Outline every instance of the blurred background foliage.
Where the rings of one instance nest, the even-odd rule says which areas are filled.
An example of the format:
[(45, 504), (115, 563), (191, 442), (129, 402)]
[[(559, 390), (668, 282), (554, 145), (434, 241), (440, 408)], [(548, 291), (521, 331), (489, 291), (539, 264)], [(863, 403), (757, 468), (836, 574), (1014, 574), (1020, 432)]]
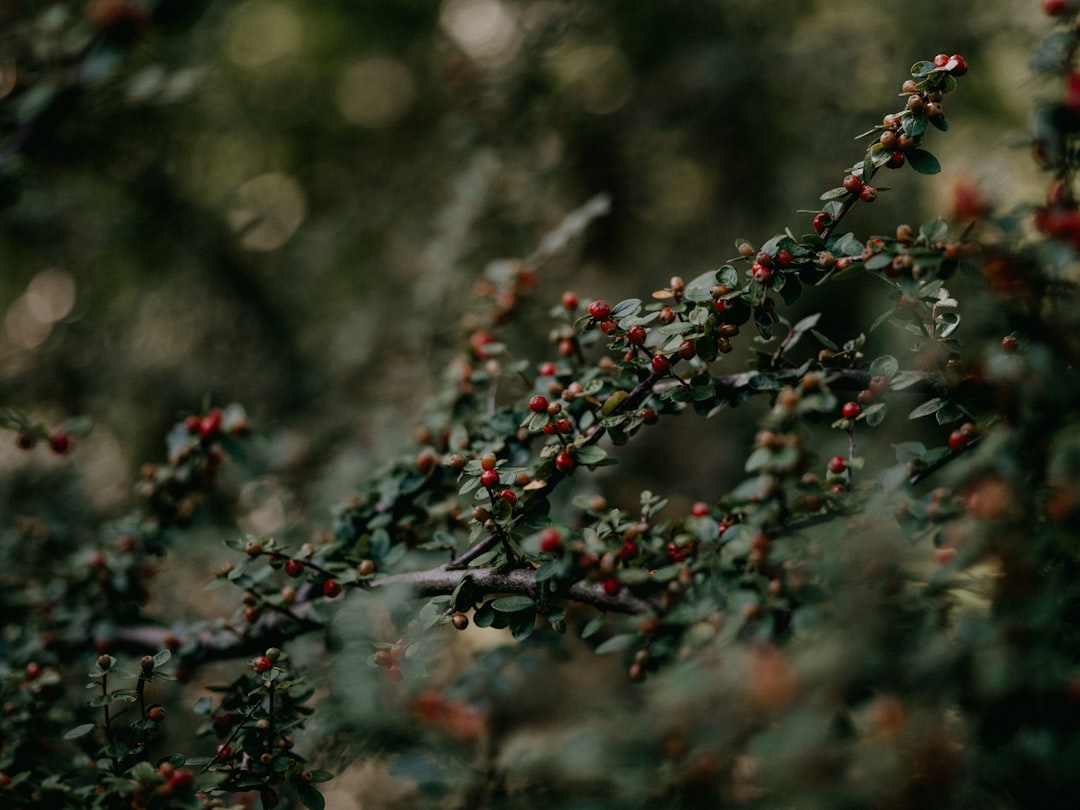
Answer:
[[(61, 514), (70, 487), (70, 515), (83, 515), (81, 497), (103, 516), (123, 510), (142, 460), (161, 458), (167, 426), (211, 403), (244, 402), (263, 441), (255, 483), (243, 489), (234, 528), (271, 534), (326, 524), (326, 514), (391, 452), (405, 447), (452, 354), (465, 346), (475, 284), (491, 260), (527, 255), (564, 216), (600, 191), (612, 195), (613, 211), (539, 272), (537, 318), (516, 327), (535, 360), (551, 354), (543, 312), (568, 288), (583, 298), (645, 297), (675, 275), (692, 278), (732, 257), (738, 236), (759, 242), (786, 227), (805, 233), (822, 191), (835, 186), (865, 148), (851, 139), (902, 105), (895, 95), (910, 63), (944, 52), (962, 52), (973, 69), (947, 109), (952, 129), (927, 143), (944, 165), (945, 178), (929, 180), (907, 170), (888, 174), (892, 189), (849, 218), (856, 234), (958, 214), (956, 189), (975, 189), (997, 208), (1038, 197), (1025, 139), (1031, 96), (1040, 92), (1026, 65), (1040, 26), (1037, 4), (1024, 0), (827, 0), (619, 2), (612, 0), (244, 0), (161, 0), (144, 22), (104, 20), (124, 3), (5, 0), (0, 6), (0, 389), (0, 401), (52, 424), (83, 413), (97, 425), (70, 462), (0, 444), (0, 515)], [(713, 421), (717, 454), (702, 452), (703, 422), (689, 418), (657, 444), (646, 437), (637, 454), (606, 480), (625, 489), (627, 507), (658, 480), (685, 501), (713, 497), (739, 478), (751, 422)], [(880, 311), (871, 282), (810, 294), (801, 306), (826, 311), (822, 330), (844, 340), (867, 328)]]
[[(643, 3), (474, 0), (364, 2), (167, 0), (147, 25), (114, 25), (112, 36), (87, 40), (110, 3), (8, 2), (1, 13), (0, 90), (6, 136), (0, 167), (5, 194), (20, 196), (0, 217), (0, 402), (58, 419), (82, 412), (95, 417), (97, 457), (112, 459), (108, 480), (121, 481), (141, 460), (158, 457), (163, 427), (208, 401), (244, 401), (258, 425), (283, 429), (276, 462), (295, 482), (335, 481), (324, 504), (348, 491), (348, 474), (330, 461), (346, 446), (356, 469), (367, 467), (356, 447), (398, 447), (416, 422), (420, 403), (463, 335), (461, 322), (484, 264), (501, 257), (526, 255), (563, 215), (600, 191), (612, 195), (614, 208), (572, 253), (542, 269), (539, 294), (546, 303), (571, 286), (584, 298), (645, 295), (675, 274), (692, 277), (730, 257), (736, 236), (759, 240), (788, 226), (803, 233), (820, 191), (833, 186), (864, 148), (850, 140), (889, 109), (906, 65), (941, 51), (965, 53), (974, 70), (950, 112), (954, 133), (937, 141), (950, 182), (931, 184), (907, 171), (890, 176), (895, 188), (851, 224), (923, 219), (949, 212), (951, 184), (976, 182), (996, 201), (1017, 191), (1010, 165), (1028, 156), (999, 139), (1003, 120), (1023, 132), (1030, 86), (1024, 84), (1035, 13), (1027, 2), (773, 2)], [(877, 313), (853, 308), (850, 301), (873, 292), (853, 285), (851, 296), (827, 296), (856, 334)], [(112, 503), (127, 490), (118, 485), (97, 498)], [(4, 449), (4, 469), (26, 462)]]

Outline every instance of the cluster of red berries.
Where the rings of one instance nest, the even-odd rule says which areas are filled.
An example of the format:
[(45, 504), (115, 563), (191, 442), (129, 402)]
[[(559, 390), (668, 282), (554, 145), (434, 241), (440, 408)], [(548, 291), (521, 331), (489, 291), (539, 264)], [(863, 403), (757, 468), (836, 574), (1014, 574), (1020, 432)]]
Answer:
[(1076, 3), (1069, 0), (1043, 0), (1042, 6), (1044, 13), (1050, 16), (1062, 16), (1076, 11), (1077, 7)]
[[(47, 443), (50, 449), (58, 455), (65, 455), (70, 451), (73, 445), (73, 440), (70, 434), (62, 429), (56, 429), (47, 436)], [(34, 449), (39, 438), (29, 431), (18, 431), (15, 438), (16, 446), (21, 450), (28, 451)]]
[[(940, 82), (932, 82), (927, 86), (920, 87), (920, 83), (910, 78), (902, 84), (902, 91), (907, 94), (905, 110), (899, 113), (891, 113), (884, 116), (878, 141), (871, 149), (881, 150), (890, 156), (884, 164), (887, 168), (898, 169), (905, 165), (908, 153), (921, 143), (921, 135), (912, 133), (904, 125), (905, 119), (911, 116), (922, 117), (938, 124), (944, 121), (944, 109), (942, 103), (945, 91)], [(872, 202), (877, 199), (878, 189), (858, 170), (845, 176), (842, 184), (844, 191), (864, 202)], [(937, 54), (932, 61), (933, 67), (954, 77), (962, 76), (968, 72), (966, 60), (959, 54)], [(835, 218), (830, 212), (823, 211), (814, 215), (813, 226), (816, 233), (822, 234), (834, 224)]]
[(857, 403), (862, 406), (868, 406), (883, 397), (889, 391), (890, 383), (887, 377), (880, 375), (876, 375), (871, 378), (866, 388), (860, 391), (857, 396)]
[(159, 796), (185, 796), (193, 791), (195, 774), (191, 770), (183, 768), (177, 768), (170, 762), (164, 761), (157, 768), (158, 775), (164, 779), (164, 783), (158, 785), (155, 791)]
[(948, 439), (948, 446), (954, 452), (958, 453), (964, 450), (975, 440), (977, 433), (977, 429), (975, 424), (970, 422), (965, 422), (958, 428), (952, 431)]
[(372, 659), (375, 665), (381, 667), (387, 680), (396, 681), (401, 680), (403, 676), (402, 666), (405, 662), (409, 641), (404, 638), (400, 638), (389, 647), (377, 650)]
[(1040, 232), (1049, 236), (1069, 243), (1076, 249), (1080, 249), (1080, 212), (1066, 183), (1056, 179), (1050, 186), (1047, 196), (1047, 204), (1036, 209), (1034, 216), (1034, 225)]
[(516, 259), (495, 262), (484, 276), (473, 288), (476, 299), (486, 299), (492, 301), (491, 323), (498, 324), (507, 321), (518, 307), (521, 299), (535, 288), (537, 277), (536, 270)]

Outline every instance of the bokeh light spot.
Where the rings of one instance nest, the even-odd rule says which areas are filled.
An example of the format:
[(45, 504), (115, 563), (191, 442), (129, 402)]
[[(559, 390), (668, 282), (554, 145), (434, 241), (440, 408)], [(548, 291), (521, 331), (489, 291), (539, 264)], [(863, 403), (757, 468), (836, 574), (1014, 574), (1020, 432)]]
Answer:
[(407, 66), (389, 57), (375, 56), (353, 63), (344, 72), (336, 90), (337, 107), (343, 118), (356, 125), (369, 128), (382, 128), (392, 125), (402, 117), (410, 106), (415, 95), (415, 84)]
[(279, 58), (298, 52), (301, 47), (303, 36), (302, 22), (298, 15), (285, 4), (263, 0), (249, 0), (236, 8), (231, 17), (226, 40), (226, 52), (231, 60), (242, 67), (253, 69), (260, 68)]
[(608, 114), (616, 111), (630, 101), (635, 92), (635, 81), (632, 69), (625, 55), (618, 48), (608, 45), (582, 44), (578, 45), (568, 45), (555, 49), (548, 57), (549, 68), (557, 80), (584, 111), (598, 115)]
[(299, 183), (290, 176), (276, 172), (261, 175), (243, 184), (237, 191), (237, 204), (228, 214), (229, 223), (235, 231), (241, 235), (241, 244), (245, 249), (257, 251), (268, 251), (276, 249), (286, 243), (305, 219), (307, 211), (306, 197)]
[(447, 0), (443, 7), (440, 20), (443, 29), (469, 56), (478, 61), (503, 62), (513, 57), (521, 43), (521, 35), (513, 14), (498, 0)]

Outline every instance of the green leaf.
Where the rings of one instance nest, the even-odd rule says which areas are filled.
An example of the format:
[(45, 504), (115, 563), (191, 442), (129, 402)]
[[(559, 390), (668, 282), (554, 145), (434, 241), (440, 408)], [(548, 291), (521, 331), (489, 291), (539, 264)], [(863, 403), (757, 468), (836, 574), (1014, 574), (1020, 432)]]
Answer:
[(155, 668), (163, 665), (169, 661), (171, 657), (171, 652), (167, 649), (156, 653), (153, 657)]
[(62, 736), (66, 740), (71, 740), (80, 738), (87, 735), (95, 729), (95, 724), (92, 723), (88, 724), (82, 724), (71, 729)]
[(821, 345), (830, 350), (835, 352), (839, 351), (839, 346), (830, 339), (827, 336), (815, 329), (811, 329), (810, 332), (818, 341)]
[(767, 466), (772, 458), (772, 450), (766, 447), (759, 447), (752, 452), (745, 463), (744, 470), (748, 473), (756, 472)]
[(546, 412), (534, 413), (527, 417), (523, 426), (531, 433), (537, 433), (542, 431), (551, 420), (551, 416)]
[(872, 333), (880, 326), (893, 316), (898, 309), (894, 307), (885, 311), (885, 312), (878, 316), (870, 327), (868, 332)]
[(666, 335), (678, 335), (693, 330), (695, 325), (687, 321), (673, 321), (675, 322), (658, 327), (656, 331), (661, 334)]
[(892, 264), (893, 256), (888, 253), (883, 252), (875, 254), (864, 263), (864, 267), (868, 270), (876, 270), (883, 269)]
[(610, 316), (613, 319), (617, 319), (629, 317), (637, 314), (641, 309), (642, 305), (642, 301), (636, 298), (632, 298), (621, 301), (612, 308)]
[(937, 174), (942, 170), (938, 160), (934, 155), (927, 151), (922, 149), (912, 149), (905, 153), (907, 157), (909, 165), (916, 171), (922, 174)]
[(835, 187), (821, 194), (819, 199), (825, 201), (842, 199), (850, 193), (842, 187)]
[(716, 392), (712, 385), (694, 385), (691, 389), (691, 397), (693, 401), (700, 402), (708, 400), (714, 397)]
[(869, 372), (872, 376), (882, 376), (890, 380), (895, 376), (899, 369), (899, 361), (894, 357), (890, 355), (883, 355), (876, 358), (871, 364)]
[(928, 120), (925, 115), (910, 114), (903, 117), (902, 124), (904, 132), (913, 138), (918, 138), (924, 134), (928, 125)]
[(297, 794), (304, 805), (309, 810), (325, 810), (325, 800), (321, 793), (309, 783), (303, 780), (299, 780), (294, 783)]
[(616, 634), (603, 642), (594, 650), (597, 655), (603, 655), (621, 651), (628, 648), (634, 644), (638, 636), (632, 633)]
[(931, 222), (921, 225), (919, 234), (920, 240), (925, 240), (929, 242), (934, 242), (943, 241), (948, 235), (948, 225), (943, 218), (937, 218)]
[(786, 304), (791, 305), (795, 303), (801, 295), (802, 289), (802, 285), (797, 276), (793, 273), (784, 273), (782, 277), (783, 279), (783, 285), (780, 289), (780, 295)]
[(901, 371), (894, 376), (890, 381), (890, 390), (902, 390), (911, 386), (923, 380), (924, 376), (918, 372), (910, 371)]
[(589, 620), (582, 630), (581, 634), (581, 638), (586, 639), (594, 635), (602, 629), (606, 621), (606, 617), (603, 615), (598, 615)]
[(715, 276), (716, 280), (716, 284), (726, 286), (733, 289), (739, 286), (739, 278), (738, 273), (734, 267), (730, 265), (724, 265), (716, 271)]
[(884, 421), (887, 410), (886, 403), (882, 402), (878, 402), (869, 406), (863, 410), (862, 414), (865, 420), (866, 424), (872, 427), (879, 425)]
[(505, 613), (512, 613), (523, 610), (535, 608), (535, 604), (532, 598), (524, 595), (510, 595), (495, 599), (490, 602), (492, 609)]
[(586, 465), (595, 465), (604, 461), (607, 457), (607, 453), (604, 449), (594, 445), (585, 445), (577, 450), (575, 459), (578, 463)]
[(909, 413), (908, 419), (913, 420), (936, 413), (949, 403), (943, 398), (937, 397), (929, 400), (918, 406)]
[(522, 641), (528, 638), (532, 634), (535, 627), (535, 622), (536, 614), (535, 610), (530, 610), (526, 611), (520, 611), (512, 614), (509, 623), (509, 627), (512, 637), (518, 641)]
[(896, 456), (898, 463), (904, 463), (922, 457), (926, 452), (926, 446), (920, 442), (904, 442), (894, 445)]
[(916, 78), (919, 78), (927, 75), (935, 70), (935, 67), (932, 61), (927, 61), (923, 60), (914, 64), (911, 69), (911, 75)]

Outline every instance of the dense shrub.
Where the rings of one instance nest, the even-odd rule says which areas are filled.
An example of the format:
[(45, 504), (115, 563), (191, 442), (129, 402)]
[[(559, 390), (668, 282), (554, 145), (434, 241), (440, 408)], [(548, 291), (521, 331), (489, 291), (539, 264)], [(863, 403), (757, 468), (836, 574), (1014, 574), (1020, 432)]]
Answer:
[[(199, 619), (174, 602), (193, 534), (211, 533), (267, 447), (242, 405), (209, 405), (180, 419), (167, 434), (165, 459), (140, 469), (130, 512), (104, 519), (63, 470), (92, 427), (84, 417), (55, 424), (12, 407), (0, 415), (17, 449), (42, 463), (9, 503), (47, 503), (40, 513), (3, 516), (0, 796), (6, 808), (200, 807), (297, 801), (311, 809), (354, 795), (362, 806), (876, 807), (1065, 806), (1076, 792), (1080, 734), (1078, 406), (1075, 280), (1080, 221), (1073, 188), (1080, 105), (1072, 62), (1078, 35), (1070, 3), (1044, 4), (1057, 25), (1036, 57), (1036, 68), (1062, 79), (1062, 90), (1035, 109), (1034, 157), (1051, 179), (1047, 202), (998, 213), (968, 196), (950, 221), (879, 225), (867, 236), (844, 230), (854, 208), (869, 217), (888, 177), (941, 170), (928, 147), (948, 129), (944, 110), (969, 70), (963, 56), (943, 54), (912, 66), (898, 106), (864, 135), (867, 148), (793, 228), (759, 239), (738, 239), (720, 267), (624, 300), (588, 300), (570, 289), (554, 302), (537, 293), (543, 269), (611, 208), (601, 194), (566, 216), (530, 255), (491, 262), (474, 288), (464, 336), (406, 457), (388, 459), (316, 535), (228, 535)], [(185, 4), (161, 3), (154, 17), (134, 3), (98, 2), (66, 32), (84, 69), (111, 70), (151, 25), (169, 25)], [(12, 98), (5, 160), (72, 109), (63, 89), (27, 78)], [(632, 449), (663, 444), (700, 470), (712, 454), (737, 455), (738, 481), (711, 476), (685, 491)], [(889, 306), (867, 318), (857, 297), (823, 314), (805, 303), (823, 289), (845, 295), (858, 276), (885, 289)], [(617, 483), (603, 496), (597, 482), (618, 482), (625, 463), (650, 489), (630, 496)], [(735, 408), (756, 414), (749, 434)]]

